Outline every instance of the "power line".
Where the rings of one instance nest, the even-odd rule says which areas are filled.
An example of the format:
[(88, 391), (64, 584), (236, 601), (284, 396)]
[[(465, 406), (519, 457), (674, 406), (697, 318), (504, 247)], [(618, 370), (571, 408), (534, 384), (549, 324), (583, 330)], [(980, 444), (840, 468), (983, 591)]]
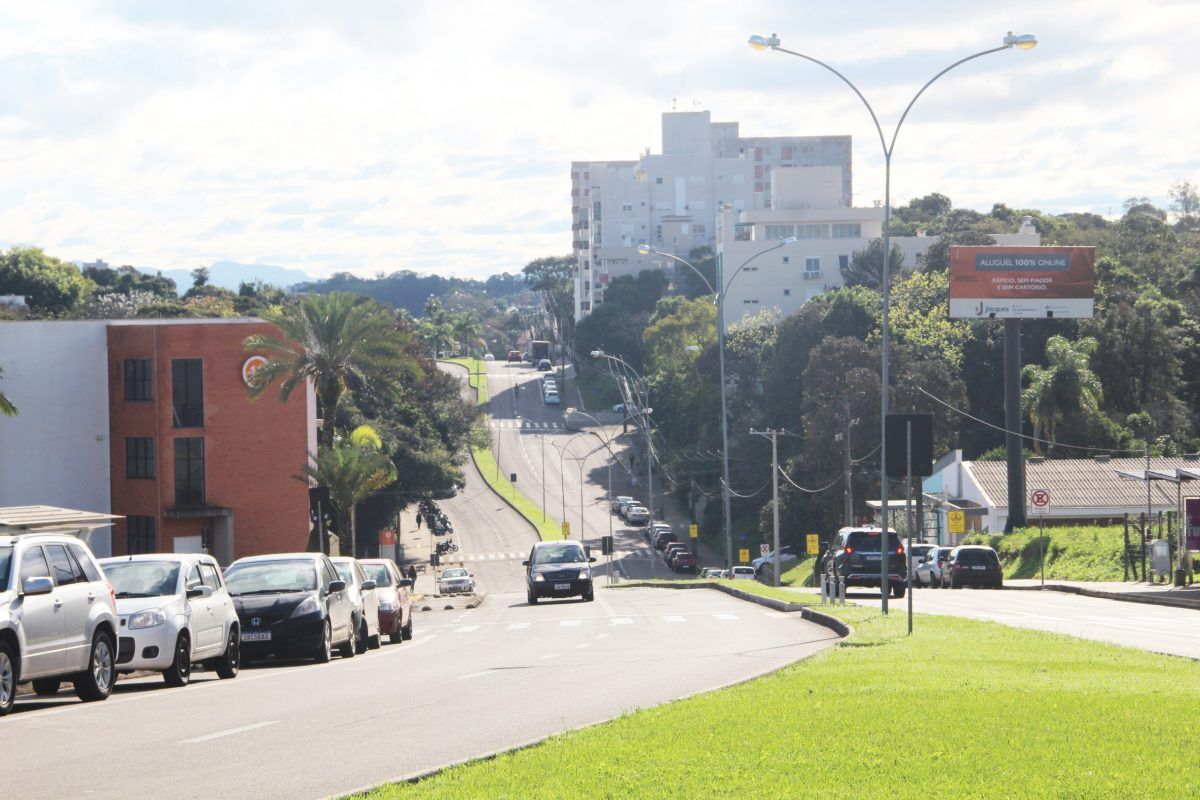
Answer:
[(793, 481), (781, 467), (778, 472), (783, 476), (785, 480), (795, 488), (800, 491), (811, 494), (816, 494), (824, 491), (832, 487), (841, 481), (844, 477), (840, 475), (828, 484), (818, 489), (811, 489), (801, 486)]

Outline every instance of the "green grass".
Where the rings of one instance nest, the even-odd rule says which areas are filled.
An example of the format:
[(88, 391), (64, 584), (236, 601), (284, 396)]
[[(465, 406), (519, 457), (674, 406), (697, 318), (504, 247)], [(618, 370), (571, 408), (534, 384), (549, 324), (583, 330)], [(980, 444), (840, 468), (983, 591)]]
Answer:
[[(1088, 581), (1123, 581), (1122, 552), (1124, 546), (1123, 526), (1089, 526), (1085, 527), (1046, 527), (1046, 562), (1045, 575), (1049, 579)], [(968, 537), (964, 543), (989, 545), (996, 550), (1008, 578), (1035, 578), (1039, 576), (1039, 533), (1036, 526), (1001, 535), (979, 535)]]
[[(562, 539), (561, 523), (545, 513), (534, 501), (518, 490), (499, 469), (490, 447), (471, 447), (473, 459), (480, 473), (491, 488), (536, 528), (542, 540)], [(444, 361), (464, 366), (469, 372), (469, 385), (477, 390), (477, 400), (480, 405), (487, 404), (489, 396), (486, 363), (479, 359), (457, 358)]]
[(608, 410), (615, 404), (623, 402), (620, 390), (615, 381), (607, 375), (592, 369), (585, 369), (580, 371), (575, 380), (575, 384), (582, 397), (582, 401), (589, 411)]
[(815, 557), (806, 557), (798, 561), (785, 564), (785, 569), (780, 578), (781, 586), (810, 587), (817, 585), (813, 577), (813, 564)]
[(1194, 709), (1181, 700), (1200, 692), (1200, 669), (1195, 662), (1057, 635), (953, 617), (917, 616), (914, 635), (906, 637), (904, 614), (883, 617), (868, 608), (830, 609), (855, 627), (854, 637), (808, 660), (744, 684), (625, 715), (613, 722), (554, 737), (529, 749), (448, 770), (421, 783), (391, 785), (368, 794), (369, 798), (633, 798), (818, 797), (831, 798), (1132, 798), (1197, 796), (1195, 771), (1180, 774), (1179, 748), (1187, 743), (1186, 765), (1194, 760)]

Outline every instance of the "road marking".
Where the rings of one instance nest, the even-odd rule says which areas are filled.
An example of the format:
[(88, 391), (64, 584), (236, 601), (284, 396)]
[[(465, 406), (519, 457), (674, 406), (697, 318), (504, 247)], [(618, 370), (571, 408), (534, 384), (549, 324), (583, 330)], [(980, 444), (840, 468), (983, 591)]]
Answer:
[(628, 617), (614, 617), (610, 619), (612, 625), (617, 625), (630, 624), (634, 621)]
[(559, 626), (562, 627), (577, 627), (581, 625), (581, 620), (577, 619), (565, 619), (560, 621)]
[(468, 633), (473, 631), (478, 630), (479, 626), (475, 625), (468, 625), (466, 626), (461, 626), (456, 629), (453, 633)]
[(768, 611), (764, 612), (761, 612), (763, 616), (771, 618), (785, 618), (789, 616), (787, 613), (776, 611)]
[(531, 623), (527, 622), (516, 622), (508, 625), (506, 629), (509, 630), (521, 630), (530, 627)]
[(596, 635), (597, 640), (605, 638), (611, 635), (610, 633), (601, 633)]
[(479, 677), (490, 674), (492, 670), (486, 670), (461, 676), (460, 676), (459, 680), (467, 680)]
[(735, 615), (726, 613), (718, 613), (713, 615), (715, 619), (723, 621), (729, 621), (736, 620), (739, 618)]
[(586, 643), (582, 643), (574, 646), (573, 649), (583, 649), (592, 646), (593, 642), (588, 642)]
[(675, 615), (666, 615), (661, 618), (665, 621), (672, 623), (682, 623), (687, 621), (686, 617)]
[(560, 651), (556, 653), (545, 654), (539, 657), (539, 659), (545, 659), (554, 658), (563, 655)]
[(223, 737), (237, 734), (273, 725), (278, 723), (278, 721), (265, 721), (218, 732), (181, 741), (180, 744), (189, 744), (200, 743)]

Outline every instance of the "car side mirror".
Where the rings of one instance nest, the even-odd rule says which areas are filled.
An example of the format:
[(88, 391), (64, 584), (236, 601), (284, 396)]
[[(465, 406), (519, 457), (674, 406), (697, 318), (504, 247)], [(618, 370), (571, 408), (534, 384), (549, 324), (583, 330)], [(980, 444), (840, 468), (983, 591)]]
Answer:
[(372, 590), (376, 589), (377, 585), (376, 581), (372, 580), (368, 580), (363, 582), (361, 589), (364, 591)]
[(596, 557), (592, 556), (588, 558), (589, 562), (593, 563), (597, 561)]
[(411, 588), (413, 585), (413, 581), (408, 578), (402, 578), (398, 584), (400, 588)]
[(530, 562), (527, 560), (526, 560), (522, 562), (522, 566), (528, 567), (529, 565), (530, 567)]
[(31, 596), (48, 594), (53, 591), (54, 586), (51, 578), (47, 576), (40, 576), (25, 578), (22, 583), (21, 590), (22, 595)]
[(211, 588), (203, 585), (196, 585), (190, 586), (186, 589), (186, 596), (189, 598), (198, 598), (209, 597), (213, 594)]
[(334, 580), (329, 583), (328, 590), (330, 593), (344, 591), (346, 588), (346, 582), (343, 580)]

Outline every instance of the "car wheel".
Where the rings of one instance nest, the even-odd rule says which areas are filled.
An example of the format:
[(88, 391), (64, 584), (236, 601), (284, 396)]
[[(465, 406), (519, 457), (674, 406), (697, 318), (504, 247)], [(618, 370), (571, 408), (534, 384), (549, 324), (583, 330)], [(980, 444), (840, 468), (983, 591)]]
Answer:
[(17, 677), (16, 664), (15, 658), (10, 644), (0, 641), (0, 716), (8, 714), (12, 709), (15, 702)]
[(57, 695), (61, 686), (61, 680), (56, 678), (46, 678), (42, 679), (35, 679), (32, 683), (33, 688), (36, 695), (45, 697)]
[(584, 601), (589, 602), (594, 601), (594, 589), (590, 588), (583, 593), (582, 597)]
[(892, 591), (893, 597), (897, 598), (904, 598), (906, 591), (906, 585), (899, 583), (892, 585)]
[(181, 632), (177, 639), (174, 650), (174, 658), (171, 666), (162, 673), (167, 686), (179, 687), (184, 686), (190, 681), (191, 665), (190, 640), (186, 632)]
[(368, 626), (364, 617), (356, 630), (355, 645), (355, 653), (360, 654), (365, 653), (369, 646)]
[(382, 648), (382, 634), (378, 632), (368, 637), (368, 648), (373, 650)]
[(413, 637), (413, 622), (410, 611), (410, 615), (407, 622), (401, 629), (401, 635), (404, 640), (411, 640)]
[(214, 661), (216, 671), (220, 679), (230, 679), (236, 677), (240, 669), (240, 633), (236, 625), (231, 627), (224, 655)]
[(73, 685), (78, 699), (88, 702), (104, 700), (111, 694), (115, 679), (114, 648), (110, 636), (102, 631), (98, 631), (93, 638), (87, 669), (73, 678)]
[(353, 658), (357, 651), (357, 627), (352, 623), (349, 628), (349, 637), (346, 642), (339, 646), (339, 655), (343, 658)]
[(531, 591), (527, 591), (527, 601), (529, 605), (537, 605), (538, 601), (538, 597)]
[(327, 618), (324, 624), (323, 640), (319, 650), (315, 653), (315, 660), (319, 663), (327, 663), (331, 661), (332, 657), (332, 640), (331, 623)]

